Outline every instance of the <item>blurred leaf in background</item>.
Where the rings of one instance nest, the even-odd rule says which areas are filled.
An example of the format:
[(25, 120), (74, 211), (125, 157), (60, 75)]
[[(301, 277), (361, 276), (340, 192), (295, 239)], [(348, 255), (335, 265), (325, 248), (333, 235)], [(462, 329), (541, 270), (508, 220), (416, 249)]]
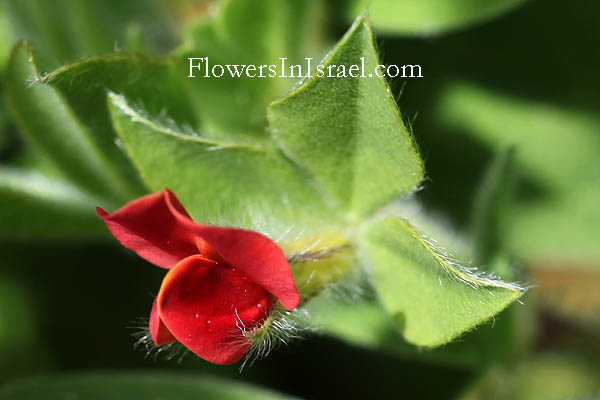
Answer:
[(17, 280), (5, 274), (0, 282), (0, 369), (3, 379), (45, 370), (52, 365), (50, 357), (44, 346), (44, 341), (40, 334), (39, 325), (39, 310), (36, 309), (35, 298), (31, 293), (31, 289)]
[[(4, 18), (4, 23), (15, 40), (30, 40), (43, 55), (45, 61), (49, 61), (54, 68), (85, 57), (108, 54), (121, 50), (130, 50), (127, 43), (128, 31), (134, 26), (139, 26), (142, 32), (141, 36), (145, 39), (144, 48), (165, 52), (173, 42), (172, 32), (169, 26), (167, 3), (156, 0), (146, 0), (120, 1), (116, 0), (96, 1), (61, 0), (50, 2), (34, 0), (7, 0), (2, 2), (0, 9)], [(42, 73), (49, 72), (44, 67)]]
[[(16, 214), (10, 208), (2, 207), (2, 236), (66, 238), (81, 234), (85, 236), (98, 235), (100, 225), (95, 219), (90, 203), (119, 204), (133, 195), (115, 175), (113, 161), (123, 156), (109, 136), (109, 146), (105, 141), (101, 149), (96, 148), (88, 126), (67, 105), (63, 94), (38, 83), (43, 75), (52, 69), (86, 56), (111, 53), (125, 49), (139, 50), (127, 45), (128, 31), (139, 26), (146, 41), (144, 47), (155, 53), (164, 53), (174, 43), (173, 30), (169, 26), (169, 13), (165, 12), (167, 5), (159, 2), (79, 1), (61, 0), (53, 3), (27, 0), (23, 1), (6, 0), (0, 4), (1, 67), (7, 62), (9, 49), (15, 40), (29, 39), (35, 47), (35, 56), (30, 45), (23, 45), (13, 52), (11, 66), (6, 69), (1, 88), (5, 95), (0, 103), (0, 156), (15, 166), (2, 171), (0, 202), (13, 205), (16, 200), (22, 201), (22, 206)], [(25, 146), (15, 133), (15, 123), (26, 137)], [(8, 118), (7, 106), (12, 108), (12, 118)], [(140, 194), (140, 186), (134, 185), (134, 193)], [(112, 148), (113, 158), (105, 158)], [(132, 173), (128, 173), (128, 181), (136, 176)], [(85, 209), (79, 199), (86, 198)], [(79, 187), (89, 193), (79, 193)], [(74, 183), (78, 188), (70, 187)]]
[(63, 400), (66, 392), (72, 398), (78, 398), (94, 400), (133, 400), (142, 399), (189, 400), (202, 398), (240, 400), (278, 400), (291, 399), (292, 397), (281, 395), (272, 391), (233, 381), (195, 375), (187, 376), (180, 374), (147, 374), (122, 372), (116, 375), (95, 374), (67, 377), (34, 379), (17, 383), (0, 390), (0, 399), (5, 400), (18, 398), (23, 400), (43, 398), (49, 400)]
[(97, 236), (104, 231), (102, 225), (98, 222), (93, 210), (96, 204), (93, 198), (82, 192), (77, 188), (64, 181), (48, 178), (38, 173), (0, 165), (0, 222), (0, 238), (14, 240), (35, 237), (47, 237), (51, 236), (54, 240), (58, 239), (92, 237)]
[[(299, 64), (306, 65), (305, 57), (314, 57), (313, 66), (324, 53), (327, 44), (324, 34), (325, 17), (322, 2), (314, 0), (301, 0), (293, 1), (267, 0), (259, 2), (248, 0), (225, 0), (218, 3), (217, 11), (213, 15), (190, 22), (183, 33), (183, 41), (172, 57), (181, 64), (179, 68), (188, 76), (190, 71), (188, 57), (200, 58), (208, 56), (208, 61), (195, 60), (193, 64), (203, 68), (193, 70), (195, 78), (186, 80), (187, 92), (202, 117), (202, 135), (211, 138), (259, 143), (269, 139), (266, 129), (266, 105), (290, 89), (300, 78), (299, 74), (291, 78), (289, 72), (285, 72), (283, 77), (251, 78), (242, 72), (239, 77), (232, 77), (225, 70), (222, 77), (205, 77), (205, 68), (211, 69), (215, 64), (248, 65), (281, 65), (283, 58), (286, 65)], [(271, 72), (265, 68), (263, 75), (268, 76)], [(250, 75), (260, 75), (258, 69)], [(221, 70), (216, 69), (217, 76)]]
[(480, 23), (511, 10), (527, 0), (456, 0), (452, 1), (438, 0), (405, 0), (401, 1), (389, 0), (338, 0), (339, 6), (345, 8), (344, 15), (348, 20), (366, 10), (372, 19), (376, 29), (386, 33), (411, 36), (424, 36), (441, 34), (454, 29), (463, 28), (473, 24)]
[(459, 397), (460, 400), (509, 400), (553, 400), (576, 399), (595, 399), (600, 392), (600, 384), (598, 378), (600, 371), (597, 364), (569, 355), (548, 353), (525, 362), (510, 370), (493, 370), (471, 388), (466, 391), (464, 395)]
[(561, 108), (547, 104), (530, 102), (491, 92), (469, 85), (456, 84), (447, 88), (439, 101), (439, 121), (450, 124), (450, 128), (473, 136), (482, 143), (493, 149), (510, 143), (518, 147), (517, 161), (529, 178), (535, 180), (541, 191), (537, 198), (516, 203), (509, 216), (514, 227), (506, 234), (512, 249), (530, 260), (557, 262), (561, 260), (585, 266), (600, 261), (600, 253), (597, 245), (600, 241), (600, 210), (596, 204), (600, 196), (600, 164), (597, 160), (597, 154), (600, 149), (600, 121), (592, 114)]

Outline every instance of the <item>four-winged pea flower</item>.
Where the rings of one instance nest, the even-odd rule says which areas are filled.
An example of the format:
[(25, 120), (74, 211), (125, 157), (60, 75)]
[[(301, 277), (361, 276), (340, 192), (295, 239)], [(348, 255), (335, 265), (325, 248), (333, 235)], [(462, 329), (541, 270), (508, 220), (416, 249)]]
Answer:
[(177, 341), (202, 358), (215, 364), (231, 364), (241, 359), (248, 350), (250, 343), (245, 334), (246, 330), (258, 329), (278, 301), (287, 309), (293, 309), (298, 305), (300, 298), (292, 276), (286, 256), (274, 242), (261, 234), (246, 230), (203, 225), (194, 222), (171, 191), (165, 189), (161, 192), (148, 195), (131, 202), (110, 215), (99, 207), (97, 213), (105, 222), (108, 228), (120, 243), (148, 261), (160, 267), (168, 269), (152, 308), (149, 324), (150, 333), (155, 344), (160, 345)]

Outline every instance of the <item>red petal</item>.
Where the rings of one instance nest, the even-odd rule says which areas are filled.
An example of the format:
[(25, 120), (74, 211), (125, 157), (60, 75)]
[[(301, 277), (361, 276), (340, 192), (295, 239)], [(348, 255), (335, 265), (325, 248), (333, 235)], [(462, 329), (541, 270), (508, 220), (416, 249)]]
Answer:
[(230, 266), (215, 263), (200, 256), (192, 256), (183, 260), (168, 272), (163, 281), (157, 300), (159, 316), (165, 325), (178, 341), (200, 357), (216, 364), (231, 364), (241, 359), (246, 352), (250, 343), (243, 333), (259, 326), (266, 317), (273, 300), (270, 294)]
[[(122, 245), (134, 251), (140, 256), (150, 262), (161, 267), (170, 268), (185, 257), (198, 253), (198, 249), (195, 243), (195, 235), (173, 217), (172, 213), (165, 203), (163, 192), (145, 196), (130, 203), (110, 215), (98, 207), (96, 212), (105, 222), (108, 228)], [(188, 216), (178, 201), (172, 203), (181, 215)]]
[(282, 305), (288, 309), (294, 309), (300, 301), (300, 297), (292, 276), (286, 256), (280, 248), (270, 239), (256, 232), (239, 229), (227, 228), (203, 225), (193, 222), (184, 211), (176, 197), (168, 190), (163, 191), (168, 206), (176, 219), (190, 231), (195, 233), (207, 242), (215, 250), (219, 253), (226, 263), (233, 266), (246, 276), (278, 298)]
[(256, 232), (239, 229), (217, 227), (198, 224), (192, 221), (182, 205), (167, 188), (161, 192), (146, 196), (130, 203), (113, 214), (109, 214), (98, 208), (98, 214), (102, 217), (113, 234), (124, 246), (132, 250), (145, 259), (162, 267), (169, 268), (186, 257), (200, 253), (207, 258), (230, 265), (278, 298), (282, 305), (288, 309), (293, 309), (299, 304), (300, 297), (296, 287), (285, 255), (279, 247), (268, 238)]
[(149, 327), (151, 336), (155, 344), (158, 346), (172, 342), (176, 341), (175, 338), (164, 324), (160, 318), (157, 307), (157, 299), (155, 298), (150, 316)]

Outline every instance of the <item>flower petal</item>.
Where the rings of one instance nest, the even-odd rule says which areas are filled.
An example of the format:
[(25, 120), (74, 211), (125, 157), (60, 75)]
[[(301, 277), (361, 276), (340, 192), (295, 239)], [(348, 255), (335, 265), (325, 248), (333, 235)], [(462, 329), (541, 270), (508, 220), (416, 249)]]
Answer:
[[(122, 245), (134, 251), (141, 257), (154, 264), (164, 268), (170, 268), (184, 258), (199, 252), (195, 242), (195, 235), (173, 217), (171, 209), (166, 206), (163, 192), (142, 197), (128, 204), (112, 214), (108, 214), (102, 208), (97, 208), (97, 213), (105, 222), (108, 228)], [(172, 203), (172, 207), (182, 215), (187, 216), (185, 209), (177, 201)]]
[(240, 229), (209, 226), (196, 223), (191, 220), (173, 193), (166, 188), (163, 192), (168, 206), (175, 218), (190, 231), (195, 233), (208, 243), (223, 259), (226, 263), (233, 266), (246, 276), (278, 298), (282, 305), (289, 310), (294, 309), (300, 301), (300, 297), (294, 282), (286, 256), (280, 248), (271, 240), (265, 236), (256, 232)]
[(293, 309), (299, 304), (300, 297), (294, 282), (285, 253), (271, 240), (256, 232), (239, 229), (210, 226), (193, 222), (182, 205), (171, 191), (165, 189), (161, 192), (145, 196), (130, 203), (112, 214), (108, 214), (98, 207), (98, 215), (103, 218), (112, 234), (125, 246), (152, 263), (165, 268), (170, 268), (184, 258), (199, 253), (212, 260), (231, 265), (279, 299), (282, 305), (288, 309)]
[(149, 327), (151, 336), (155, 344), (158, 346), (176, 341), (175, 338), (164, 324), (160, 318), (157, 307), (157, 299), (155, 298), (150, 316)]
[(264, 320), (274, 300), (272, 295), (230, 266), (217, 263), (199, 256), (192, 256), (183, 260), (168, 272), (164, 279), (157, 299), (158, 313), (167, 328), (180, 343), (205, 360), (218, 364), (231, 364), (241, 359), (248, 349), (250, 342), (244, 335), (246, 331), (259, 327)]

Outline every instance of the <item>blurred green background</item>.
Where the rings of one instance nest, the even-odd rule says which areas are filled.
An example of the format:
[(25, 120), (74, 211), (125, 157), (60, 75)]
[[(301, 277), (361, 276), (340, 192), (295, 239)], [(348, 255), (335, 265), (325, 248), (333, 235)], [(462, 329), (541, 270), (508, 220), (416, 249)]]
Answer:
[[(382, 58), (386, 64), (421, 64), (424, 78), (389, 80), (403, 115), (410, 124), (426, 164), (427, 180), (417, 195), (425, 214), (456, 236), (469, 239), (476, 199), (484, 176), (496, 153), (509, 145), (514, 146), (515, 190), (502, 212), (502, 242), (527, 273), (534, 289), (494, 321), (493, 333), (474, 338), (475, 331), (458, 340), (459, 347), (423, 352), (409, 350), (398, 336), (370, 338), (379, 325), (373, 315), (353, 307), (347, 331), (312, 335), (278, 350), (239, 373), (238, 366), (214, 366), (190, 355), (182, 361), (147, 358), (142, 350), (134, 351), (132, 334), (146, 316), (163, 273), (117, 245), (82, 199), (78, 206), (61, 207), (61, 199), (88, 196), (45, 180), (59, 175), (24, 142), (4, 94), (0, 101), (0, 382), (0, 398), (47, 398), (39, 390), (57, 398), (71, 390), (93, 399), (94, 387), (134, 387), (147, 380), (165, 384), (147, 397), (165, 392), (176, 398), (186, 398), (168, 385), (175, 373), (187, 380), (177, 387), (197, 384), (206, 398), (242, 398), (254, 395), (248, 390), (218, 392), (232, 383), (211, 379), (216, 376), (254, 384), (288, 395), (313, 399), (344, 398), (579, 399), (600, 395), (600, 86), (600, 3), (593, 0), (494, 1), (376, 0), (369, 2)], [(213, 14), (218, 3), (178, 0), (56, 0), (3, 0), (0, 6), (0, 68), (4, 69), (13, 44), (26, 38), (33, 44), (40, 68), (45, 72), (85, 57), (130, 51), (160, 57), (178, 47), (187, 28)], [(324, 1), (315, 17), (326, 44), (334, 44), (366, 5), (359, 1)], [(462, 362), (460, 342), (468, 344), (480, 340), (481, 357)]]

